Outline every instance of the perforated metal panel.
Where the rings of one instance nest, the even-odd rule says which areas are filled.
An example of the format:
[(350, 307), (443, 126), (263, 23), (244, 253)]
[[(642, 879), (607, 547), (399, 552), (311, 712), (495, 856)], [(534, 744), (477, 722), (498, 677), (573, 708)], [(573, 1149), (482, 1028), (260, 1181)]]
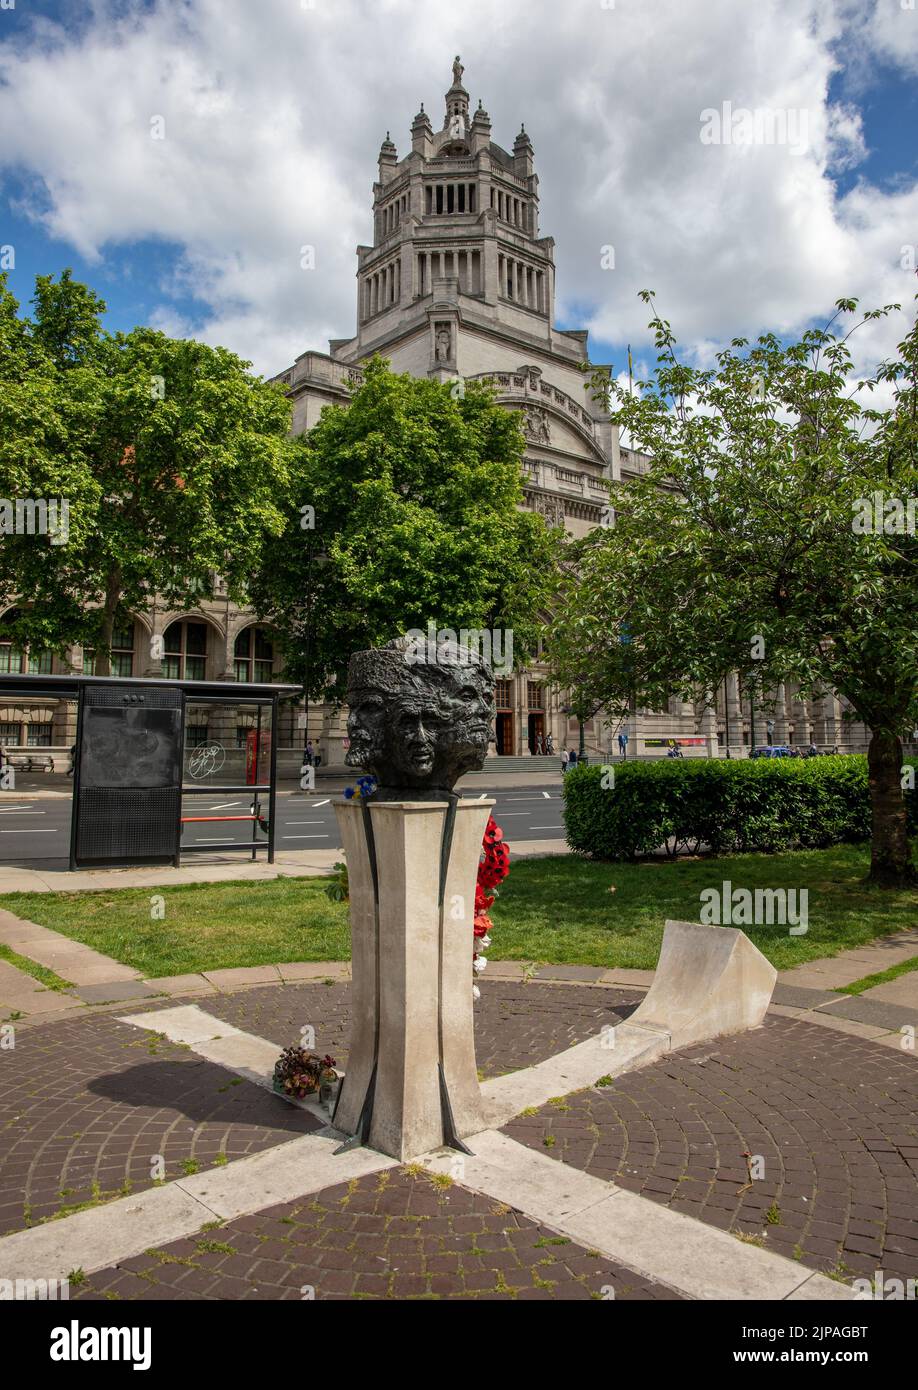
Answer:
[(81, 864), (171, 858), (175, 851), (176, 829), (181, 807), (181, 788), (131, 789), (86, 788), (80, 795), (77, 834), (77, 857)]
[(181, 804), (182, 696), (180, 690), (133, 687), (128, 691), (112, 686), (86, 689), (80, 724), (76, 802), (75, 859), (78, 864), (131, 863), (168, 859), (175, 855)]

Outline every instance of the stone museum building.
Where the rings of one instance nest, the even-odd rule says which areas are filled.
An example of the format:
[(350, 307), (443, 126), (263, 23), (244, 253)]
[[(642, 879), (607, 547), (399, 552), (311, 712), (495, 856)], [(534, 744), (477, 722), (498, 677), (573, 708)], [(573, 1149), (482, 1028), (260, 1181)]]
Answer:
[[(612, 493), (647, 468), (647, 458), (621, 446), (617, 431), (591, 396), (583, 369), (589, 361), (586, 331), (556, 328), (554, 239), (543, 232), (533, 142), (523, 125), (508, 148), (493, 140), (491, 120), (480, 100), (473, 110), (458, 57), (437, 129), (422, 105), (410, 128), (410, 144), (401, 154), (388, 133), (380, 148), (372, 198), (372, 241), (357, 247), (355, 335), (330, 341), (328, 353), (308, 349), (277, 376), (292, 400), (294, 432), (311, 430), (327, 405), (346, 406), (366, 360), (380, 353), (396, 371), (439, 381), (489, 380), (503, 406), (521, 412), (526, 440), (523, 504), (578, 537), (600, 524)], [(270, 634), (255, 618), (220, 596), (190, 612), (169, 612), (156, 603), (115, 635), (113, 674), (256, 682), (280, 675)], [(780, 690), (775, 714), (749, 709), (734, 677), (719, 691), (717, 711), (677, 700), (661, 711), (635, 710), (628, 722), (629, 754), (665, 754), (667, 739), (681, 739), (686, 754), (715, 754), (719, 747), (771, 742), (863, 749), (867, 742), (864, 727), (843, 722), (837, 697), (803, 702), (791, 685)], [(579, 728), (544, 663), (497, 681), (495, 756), (530, 756), (550, 732), (556, 749), (579, 746)], [(67, 747), (73, 738), (65, 707), (0, 708), (0, 744), (35, 749)], [(49, 654), (17, 651), (4, 637), (0, 616), (0, 671), (92, 670), (92, 653), (75, 647), (63, 662)], [(346, 734), (343, 715), (312, 705), (308, 733), (326, 766), (342, 764)], [(201, 744), (217, 738), (243, 746), (255, 713), (240, 707), (231, 728), (201, 705), (192, 713), (191, 740)], [(615, 745), (618, 728), (597, 717), (585, 725), (585, 747), (591, 758), (605, 757)], [(287, 708), (280, 746), (302, 750), (307, 734), (301, 710)], [(162, 637), (162, 659), (150, 657), (152, 637)]]

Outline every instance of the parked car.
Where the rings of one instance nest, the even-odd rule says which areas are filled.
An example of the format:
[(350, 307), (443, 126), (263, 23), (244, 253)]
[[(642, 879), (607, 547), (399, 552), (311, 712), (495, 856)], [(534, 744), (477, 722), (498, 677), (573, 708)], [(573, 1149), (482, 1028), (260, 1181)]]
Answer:
[(791, 757), (795, 756), (794, 750), (789, 745), (766, 745), (753, 748), (750, 752), (749, 758), (762, 758)]

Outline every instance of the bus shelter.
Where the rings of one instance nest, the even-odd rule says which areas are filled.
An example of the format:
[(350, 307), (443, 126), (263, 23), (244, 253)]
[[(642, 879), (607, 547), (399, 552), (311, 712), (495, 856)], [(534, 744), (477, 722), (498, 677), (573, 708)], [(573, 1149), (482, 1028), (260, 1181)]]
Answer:
[[(76, 741), (73, 754), (73, 799), (70, 840), (70, 868), (137, 865), (171, 862), (178, 867), (183, 853), (214, 852), (211, 844), (182, 844), (183, 825), (208, 820), (251, 823), (251, 838), (222, 844), (219, 851), (241, 849), (255, 858), (259, 848), (266, 847), (269, 864), (275, 857), (278, 711), (280, 700), (299, 697), (300, 688), (294, 685), (92, 676), (73, 673), (57, 675), (0, 675), (0, 697), (20, 701), (58, 699), (76, 702)], [(243, 706), (254, 723), (237, 758), (218, 740), (191, 745), (187, 736), (201, 727), (188, 721), (196, 707), (228, 711)], [(214, 792), (252, 795), (251, 809), (246, 814), (220, 817), (183, 815), (183, 797), (212, 796)]]

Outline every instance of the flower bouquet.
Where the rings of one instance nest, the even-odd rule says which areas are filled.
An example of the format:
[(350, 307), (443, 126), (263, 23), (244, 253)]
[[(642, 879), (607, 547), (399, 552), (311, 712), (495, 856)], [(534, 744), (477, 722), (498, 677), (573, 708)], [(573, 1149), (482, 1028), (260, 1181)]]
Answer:
[(300, 1100), (319, 1091), (321, 1087), (333, 1085), (337, 1078), (335, 1059), (329, 1055), (321, 1057), (299, 1046), (291, 1046), (283, 1050), (274, 1067), (273, 1088), (276, 1092), (294, 1100)]

